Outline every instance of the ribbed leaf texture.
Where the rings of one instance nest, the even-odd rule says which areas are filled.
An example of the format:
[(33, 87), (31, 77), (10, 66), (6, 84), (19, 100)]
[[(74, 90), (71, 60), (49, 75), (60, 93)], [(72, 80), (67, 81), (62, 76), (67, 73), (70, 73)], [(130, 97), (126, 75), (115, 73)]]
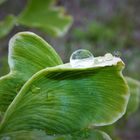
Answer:
[(46, 68), (46, 67), (55, 66), (61, 64), (62, 64), (61, 58), (60, 58), (52, 47), (46, 42), (41, 38), (33, 33), (29, 32), (22, 32), (17, 34), (10, 40), (9, 47), (9, 62), (10, 72), (9, 74), (5, 76), (0, 78), (0, 112), (5, 112), (5, 111), (16, 95), (25, 82), (34, 74), (40, 70)]
[(80, 68), (73, 68), (64, 66), (50, 67), (46, 69), (42, 70), (35, 74), (32, 78), (28, 80), (7, 110), (1, 124), (0, 131), (2, 133), (12, 132), (22, 130), (26, 130), (39, 129), (44, 130), (48, 133), (62, 134), (74, 132), (90, 126), (100, 126), (110, 124), (114, 122), (120, 118), (125, 112), (128, 101), (129, 94), (127, 85), (122, 76), (121, 71), (124, 65), (120, 60), (116, 65), (100, 67)]
[(32, 131), (21, 131), (13, 133), (7, 134), (4, 136), (0, 136), (1, 139), (4, 140), (10, 139), (11, 140), (111, 140), (111, 139), (105, 132), (97, 130), (86, 130), (85, 132), (85, 130), (81, 132), (77, 132), (73, 134), (63, 135), (45, 135), (47, 134), (43, 131), (39, 130), (34, 130)]
[[(0, 111), (2, 112), (6, 111), (2, 119), (0, 126), (0, 136), (6, 136), (10, 134), (12, 137), (22, 132), (29, 133), (35, 130), (39, 130), (43, 131), (53, 139), (59, 137), (51, 136), (55, 134), (61, 137), (60, 135), (65, 138), (69, 135), (72, 140), (71, 134), (81, 130), (84, 130), (93, 126), (102, 126), (114, 123), (116, 121), (125, 113), (129, 97), (128, 86), (122, 74), (124, 64), (120, 58), (114, 57), (112, 60), (103, 62), (103, 63), (82, 68), (72, 67), (71, 64), (62, 64), (61, 58), (57, 54), (48, 43), (38, 36), (29, 32), (17, 33), (10, 41), (9, 46), (9, 59), (10, 73), (0, 79)], [(91, 138), (93, 137), (101, 139), (103, 138), (99, 135), (100, 131), (94, 131)]]

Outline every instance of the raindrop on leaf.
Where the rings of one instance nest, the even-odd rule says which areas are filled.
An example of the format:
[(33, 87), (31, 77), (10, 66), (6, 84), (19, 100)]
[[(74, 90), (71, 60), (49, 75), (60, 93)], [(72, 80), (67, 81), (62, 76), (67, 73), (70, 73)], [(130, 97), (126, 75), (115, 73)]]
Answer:
[(107, 55), (106, 53), (104, 57), (106, 61), (109, 61), (113, 59), (113, 55), (111, 53), (107, 53)]
[(82, 68), (87, 67), (89, 67), (93, 65), (94, 63), (94, 57), (90, 51), (84, 49), (80, 49), (76, 51), (72, 53), (72, 54), (70, 58), (70, 63), (72, 67)]

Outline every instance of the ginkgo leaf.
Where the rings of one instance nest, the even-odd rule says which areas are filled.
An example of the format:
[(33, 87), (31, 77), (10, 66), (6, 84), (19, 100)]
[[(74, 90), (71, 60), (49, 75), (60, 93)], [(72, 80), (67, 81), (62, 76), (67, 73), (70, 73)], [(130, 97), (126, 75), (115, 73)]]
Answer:
[(140, 100), (139, 102), (140, 92), (140, 82), (136, 80), (129, 77), (126, 77), (126, 81), (127, 80), (130, 91), (130, 101), (129, 99), (127, 110), (126, 115), (129, 115), (133, 113), (138, 109), (139, 104)]
[(21, 130), (30, 130), (35, 129), (44, 130), (48, 133), (59, 134), (71, 133), (88, 127), (95, 126), (101, 126), (114, 123), (116, 121), (125, 113), (129, 97), (128, 87), (123, 77), (121, 72), (124, 67), (124, 65), (120, 58), (114, 57), (112, 61), (107, 61), (100, 65), (95, 65), (91, 67), (87, 68), (77, 68), (73, 67), (72, 68), (70, 64), (66, 64), (54, 67), (50, 67), (45, 69), (38, 72), (31, 78), (27, 81), (13, 101), (7, 110), (0, 126), (0, 133), (8, 133)]
[(0, 138), (3, 140), (8, 140), (6, 139), (15, 140), (111, 140), (110, 136), (108, 136), (105, 132), (97, 130), (89, 130), (87, 131), (74, 134), (62, 135), (45, 135), (47, 134), (43, 131), (39, 130), (35, 130), (31, 131), (20, 131), (13, 133), (5, 134), (3, 137), (1, 134)]
[(34, 74), (40, 70), (45, 68), (62, 64), (62, 62), (60, 58), (53, 48), (46, 42), (41, 38), (33, 33), (29, 32), (22, 32), (17, 34), (10, 40), (9, 47), (9, 56), (8, 60), (10, 69), (10, 73), (9, 74), (5, 76), (0, 78), (0, 111), (5, 111), (16, 95), (19, 91), (23, 84)]
[[(39, 0), (41, 1), (35, 0), (28, 0), (27, 6), (25, 6), (25, 8), (19, 15), (19, 16), (10, 15), (6, 17), (3, 21), (0, 21), (0, 38), (1, 38), (7, 35), (12, 29), (15, 25), (23, 25), (28, 27), (40, 29), (42, 31), (48, 34), (56, 36), (61, 36), (65, 34), (67, 32), (71, 25), (73, 20), (71, 16), (67, 14), (64, 8), (62, 7), (56, 7), (55, 4), (56, 1), (54, 0)], [(4, 2), (8, 0), (0, 0), (0, 4), (4, 3)]]
[(16, 19), (15, 18), (13, 15), (11, 15), (7, 16), (3, 21), (0, 21), (0, 38), (4, 37), (5, 36), (11, 31), (15, 24)]
[(72, 22), (72, 17), (69, 15), (67, 15), (64, 9), (65, 8), (53, 6), (56, 4), (54, 4), (55, 0), (29, 0), (29, 2), (25, 9), (23, 11), (20, 15), (18, 19), (18, 22), (23, 25), (31, 27), (34, 27), (39, 29), (48, 34), (59, 36), (61, 36), (66, 33)]

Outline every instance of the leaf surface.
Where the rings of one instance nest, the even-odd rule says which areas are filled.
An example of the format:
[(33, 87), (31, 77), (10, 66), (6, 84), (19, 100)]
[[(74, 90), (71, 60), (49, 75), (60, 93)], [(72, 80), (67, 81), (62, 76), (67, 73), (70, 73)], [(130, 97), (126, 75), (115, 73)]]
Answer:
[(15, 17), (12, 15), (7, 16), (3, 21), (0, 21), (0, 38), (4, 37), (11, 31), (14, 26), (15, 22)]
[(48, 133), (52, 133), (61, 134), (70, 133), (86, 128), (90, 126), (100, 126), (104, 125), (111, 124), (120, 118), (125, 112), (129, 97), (128, 88), (126, 83), (122, 76), (121, 72), (124, 66), (124, 65), (120, 60), (118, 63), (113, 65), (107, 66), (101, 66), (86, 68), (73, 68), (67, 65), (67, 64), (54, 67), (47, 68), (38, 72), (30, 79), (26, 83), (22, 88), (6, 112), (0, 127), (0, 132), (2, 133), (13, 132), (19, 130), (27, 130), (38, 129), (44, 130)]
[(39, 130), (35, 130), (31, 131), (21, 131), (13, 133), (7, 134), (5, 136), (1, 136), (0, 138), (3, 139), (7, 139), (9, 138), (11, 140), (111, 140), (111, 139), (105, 132), (96, 130), (89, 130), (86, 132), (81, 132), (77, 134), (60, 135), (45, 135), (47, 134), (43, 131)]
[(62, 63), (61, 59), (51, 46), (41, 38), (33, 33), (29, 32), (22, 32), (17, 34), (10, 40), (9, 47), (9, 56), (8, 60), (10, 69), (10, 73), (7, 75), (0, 78), (0, 111), (4, 112), (12, 101), (23, 85), (31, 76), (40, 70), (49, 67), (58, 65)]

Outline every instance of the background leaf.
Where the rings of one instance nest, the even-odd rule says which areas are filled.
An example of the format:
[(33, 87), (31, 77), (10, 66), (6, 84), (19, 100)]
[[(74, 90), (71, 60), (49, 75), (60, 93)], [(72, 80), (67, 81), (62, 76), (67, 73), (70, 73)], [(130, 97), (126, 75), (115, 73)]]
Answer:
[[(67, 14), (64, 8), (62, 7), (56, 7), (55, 4), (56, 1), (54, 0), (39, 0), (41, 1), (35, 0), (28, 0), (28, 3), (24, 10), (16, 17), (17, 16), (11, 15), (7, 16), (4, 20), (0, 22), (0, 38), (5, 37), (12, 29), (16, 24), (21, 25), (22, 25), (33, 28), (37, 28), (46, 33), (49, 34), (56, 36), (61, 36), (65, 34), (67, 32), (71, 25), (73, 20), (71, 16)], [(7, 0), (1, 0), (0, 3), (1, 4)]]
[(127, 109), (126, 115), (129, 115), (135, 112), (138, 108), (140, 100), (139, 101), (140, 95), (140, 82), (136, 80), (129, 77), (126, 77), (126, 81), (127, 80), (130, 91), (131, 95), (130, 93), (130, 98)]
[(123, 67), (123, 63), (119, 61), (117, 65), (101, 67), (93, 68), (74, 68), (62, 67), (64, 65), (57, 67), (51, 67), (43, 70), (37, 73), (25, 84), (20, 92), (16, 97), (6, 112), (1, 125), (0, 130), (1, 133), (13, 132), (19, 130), (25, 130), (40, 129), (44, 130), (48, 133), (57, 133), (61, 134), (70, 133), (77, 131), (92, 125), (100, 126), (110, 124), (114, 122), (120, 118), (125, 112), (128, 100), (129, 95), (126, 83), (121, 75), (121, 71)]
[(54, 4), (55, 0), (39, 0), (41, 1), (35, 0), (29, 0), (29, 2), (27, 6), (21, 14), (18, 19), (18, 22), (23, 25), (31, 27), (34, 27), (39, 29), (48, 34), (56, 35), (57, 36), (61, 36), (66, 33), (72, 22), (72, 17), (66, 14), (64, 8), (60, 7), (55, 7)]
[(19, 91), (22, 86), (32, 75), (38, 71), (47, 67), (55, 66), (62, 63), (61, 59), (51, 46), (41, 38), (38, 36), (30, 32), (22, 32), (17, 34), (10, 40), (9, 49), (9, 60), (10, 72), (9, 74), (5, 76), (0, 78), (0, 111), (5, 111), (16, 95)]
[(0, 38), (4, 37), (5, 36), (11, 31), (15, 24), (16, 20), (14, 16), (12, 15), (8, 15), (10, 16), (7, 16), (4, 20), (0, 22)]
[(4, 2), (8, 0), (0, 0), (0, 4), (4, 3)]

